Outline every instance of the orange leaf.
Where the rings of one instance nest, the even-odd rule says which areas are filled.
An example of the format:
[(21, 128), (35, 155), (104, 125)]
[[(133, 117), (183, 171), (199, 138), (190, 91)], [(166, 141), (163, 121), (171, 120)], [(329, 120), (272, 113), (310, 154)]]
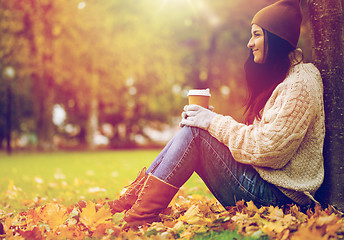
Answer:
[(254, 201), (250, 201), (248, 202), (247, 203), (247, 210), (251, 213), (253, 213), (253, 216), (257, 211), (258, 213), (258, 209), (253, 202)]
[(64, 223), (68, 216), (68, 210), (65, 206), (54, 203), (48, 203), (48, 204), (41, 208), (41, 216), (42, 220), (46, 222), (52, 229), (55, 229)]
[(19, 230), (21, 236), (25, 238), (26, 239), (44, 239), (42, 235), (42, 233), (38, 227), (34, 227), (33, 229), (27, 231), (23, 230)]
[(92, 231), (95, 231), (98, 225), (108, 222), (112, 217), (111, 210), (105, 207), (106, 206), (101, 207), (97, 212), (96, 209), (96, 204), (90, 201), (88, 201), (86, 206), (82, 211), (80, 215), (80, 222), (82, 223), (88, 228)]
[(184, 215), (179, 218), (180, 221), (183, 221), (189, 224), (200, 225), (205, 225), (211, 221), (210, 219), (205, 217), (205, 216), (201, 211), (200, 207), (197, 205), (195, 204), (191, 206)]
[[(274, 207), (270, 213), (269, 218), (271, 219), (269, 220), (276, 221), (280, 221), (284, 216), (284, 214), (282, 210), (278, 207)], [(271, 207), (270, 208), (271, 210)]]
[(307, 239), (318, 240), (323, 240), (322, 234), (315, 228), (311, 228), (304, 226), (306, 227), (301, 227), (296, 233), (292, 235), (291, 240), (303, 240)]
[(263, 226), (262, 230), (269, 235), (272, 235), (274, 233), (280, 233), (288, 227), (286, 226), (284, 226), (283, 222), (279, 221), (274, 221), (276, 222), (268, 222)]
[(104, 237), (102, 236), (106, 235), (106, 230), (108, 229), (108, 225), (103, 223), (102, 223), (98, 225), (97, 224), (96, 230), (93, 232), (92, 237), (99, 238)]
[(335, 224), (339, 219), (334, 213), (329, 216), (321, 216), (317, 218), (316, 223), (319, 227), (320, 226), (331, 224)]
[(337, 231), (339, 231), (339, 230), (343, 225), (344, 227), (344, 224), (340, 222), (337, 223), (332, 225), (328, 225), (326, 228), (326, 230), (327, 234), (331, 236), (335, 236)]

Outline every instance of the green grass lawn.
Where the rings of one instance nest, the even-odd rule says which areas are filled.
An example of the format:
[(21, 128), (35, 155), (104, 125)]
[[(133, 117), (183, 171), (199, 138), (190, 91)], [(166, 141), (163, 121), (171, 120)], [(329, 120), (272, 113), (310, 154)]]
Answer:
[[(15, 153), (9, 156), (4, 153), (0, 153), (0, 167), (1, 171), (0, 178), (0, 208), (6, 211), (16, 211), (26, 209), (35, 202), (37, 204), (47, 202), (55, 199), (67, 205), (73, 204), (82, 199), (85, 200), (111, 199), (118, 196), (123, 187), (135, 179), (137, 174), (144, 166), (148, 167), (158, 154), (160, 150), (127, 150), (125, 151), (72, 152), (36, 153)], [(194, 175), (185, 185), (191, 190), (200, 189), (204, 192), (204, 185), (198, 176)]]

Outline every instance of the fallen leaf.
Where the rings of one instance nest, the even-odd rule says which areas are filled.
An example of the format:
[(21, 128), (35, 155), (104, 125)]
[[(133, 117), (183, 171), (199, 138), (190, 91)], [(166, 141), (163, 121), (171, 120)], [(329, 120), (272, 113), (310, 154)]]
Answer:
[(25, 238), (26, 239), (43, 239), (43, 237), (41, 231), (38, 227), (34, 227), (33, 229), (26, 230), (22, 230), (22, 229), (19, 231), (21, 236)]
[[(98, 239), (106, 240), (111, 239), (173, 239), (177, 238), (184, 239), (192, 239), (197, 234), (203, 235), (209, 231), (218, 232), (226, 230), (235, 230), (242, 235), (260, 238), (266, 236), (270, 239), (279, 239), (283, 240), (294, 239), (310, 239), (314, 240), (323, 239), (342, 239), (344, 235), (344, 224), (343, 219), (339, 212), (330, 207), (324, 210), (319, 206), (308, 210), (306, 214), (302, 213), (299, 207), (294, 205), (283, 208), (272, 206), (263, 206), (258, 208), (253, 202), (238, 201), (235, 206), (224, 209), (216, 199), (201, 195), (188, 195), (185, 188), (173, 199), (169, 207), (160, 214), (162, 221), (138, 228), (126, 228), (121, 226), (124, 213), (112, 216), (110, 209), (104, 200), (100, 199), (94, 202), (90, 201), (81, 201), (70, 207), (65, 206), (62, 199), (46, 203), (42, 206), (43, 200), (48, 201), (45, 197), (36, 196), (39, 201), (23, 200), (21, 204), (33, 207), (16, 214), (5, 212), (6, 207), (0, 211), (0, 219), (5, 233), (0, 236), (6, 239)], [(13, 197), (21, 191), (11, 182), (7, 190), (13, 191)], [(5, 194), (6, 200), (10, 197)]]
[(278, 207), (274, 207), (270, 206), (269, 210), (270, 214), (269, 215), (269, 219), (273, 221), (280, 221), (284, 216), (283, 210), (282, 210)]
[(48, 203), (47, 205), (43, 206), (39, 212), (41, 219), (49, 225), (51, 229), (55, 229), (64, 223), (67, 218), (69, 214), (67, 209), (65, 206), (54, 203)]
[(258, 209), (253, 202), (254, 201), (251, 201), (247, 202), (247, 210), (252, 213), (254, 214), (259, 211), (258, 210)]
[(189, 224), (198, 225), (205, 225), (210, 222), (211, 222), (211, 219), (207, 218), (201, 211), (199, 206), (197, 205), (192, 205), (185, 213), (185, 214), (178, 219), (181, 221), (183, 221)]
[(106, 206), (101, 207), (97, 212), (96, 209), (96, 204), (91, 201), (88, 201), (86, 207), (82, 209), (82, 211), (80, 214), (80, 222), (82, 223), (88, 228), (92, 231), (95, 231), (98, 225), (108, 222), (112, 217), (111, 211), (110, 209), (105, 207)]

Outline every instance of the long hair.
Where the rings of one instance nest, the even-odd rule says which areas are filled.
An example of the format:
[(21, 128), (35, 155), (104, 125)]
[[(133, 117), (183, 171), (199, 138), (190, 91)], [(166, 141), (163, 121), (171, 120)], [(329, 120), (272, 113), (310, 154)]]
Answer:
[(290, 68), (291, 64), (288, 56), (291, 51), (295, 50), (295, 47), (285, 40), (263, 29), (264, 35), (264, 58), (265, 62), (261, 64), (254, 62), (254, 57), (251, 50), (250, 54), (245, 64), (246, 81), (248, 89), (248, 97), (245, 112), (245, 124), (252, 124), (256, 117), (259, 121), (261, 118), (260, 112), (264, 107), (267, 101), (278, 84), (282, 82), (286, 77)]

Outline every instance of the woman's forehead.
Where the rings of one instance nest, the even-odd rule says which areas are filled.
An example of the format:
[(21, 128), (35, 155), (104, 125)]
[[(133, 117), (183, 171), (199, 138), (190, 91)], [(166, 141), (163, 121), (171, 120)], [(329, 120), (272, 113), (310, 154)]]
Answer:
[(260, 32), (258, 31), (262, 32), (263, 31), (261, 27), (255, 24), (252, 24), (251, 29), (252, 32), (257, 32), (255, 31)]

